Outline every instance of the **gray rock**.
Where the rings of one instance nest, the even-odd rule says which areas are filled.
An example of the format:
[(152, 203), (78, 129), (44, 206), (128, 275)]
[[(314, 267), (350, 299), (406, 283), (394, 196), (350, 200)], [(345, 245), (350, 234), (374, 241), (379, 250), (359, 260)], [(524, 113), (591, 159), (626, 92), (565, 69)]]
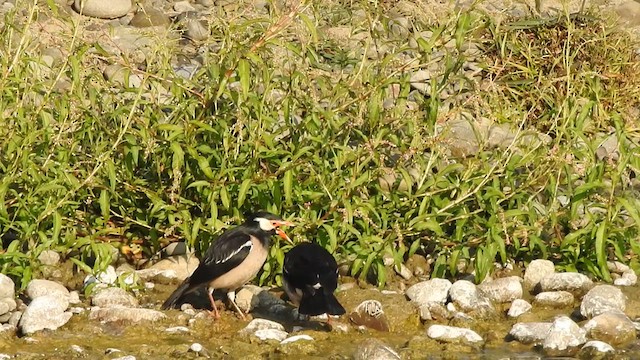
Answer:
[(401, 359), (397, 352), (392, 349), (392, 348), (381, 341), (377, 339), (373, 338), (369, 338), (360, 343), (357, 348), (353, 356), (354, 360), (397, 360)]
[(571, 356), (575, 354), (584, 343), (586, 343), (586, 332), (582, 329), (572, 320), (566, 316), (560, 316), (555, 319), (544, 340), (542, 346), (545, 353), (549, 356)]
[(177, 12), (181, 12), (179, 13), (190, 11), (196, 11), (196, 9), (187, 1), (179, 1), (175, 3), (174, 2), (173, 9)]
[(172, 256), (168, 258), (162, 260), (156, 263), (149, 267), (149, 269), (160, 270), (174, 270), (177, 276), (177, 280), (182, 281), (188, 277), (198, 267), (199, 263), (198, 258), (192, 255), (182, 255), (178, 256)]
[(9, 319), (7, 323), (14, 326), (15, 327), (17, 327), (22, 316), (23, 312), (21, 311), (14, 311)]
[(565, 291), (551, 291), (547, 292), (542, 292), (536, 295), (534, 299), (534, 304), (541, 306), (556, 307), (558, 308), (563, 307), (567, 307), (573, 305), (575, 299), (572, 293)]
[(510, 277), (499, 278), (492, 281), (484, 282), (478, 286), (491, 300), (501, 303), (510, 302), (523, 296), (522, 282), (522, 278), (515, 276)]
[(614, 286), (608, 285), (597, 285), (587, 292), (587, 294), (583, 297), (580, 308), (580, 313), (586, 318), (591, 318), (608, 311), (617, 311), (624, 312), (626, 305), (626, 297), (621, 290)]
[(156, 310), (139, 308), (121, 307), (110, 307), (108, 308), (92, 307), (89, 316), (89, 320), (94, 320), (108, 322), (113, 322), (118, 321), (134, 323), (141, 321), (157, 321), (166, 318), (165, 314)]
[(525, 271), (524, 278), (524, 286), (526, 290), (530, 292), (538, 286), (541, 279), (556, 272), (553, 262), (546, 260), (540, 259), (536, 259), (531, 262), (527, 267)]
[(111, 288), (100, 289), (92, 296), (91, 303), (93, 306), (104, 307), (112, 307), (116, 306), (131, 307), (137, 307), (139, 304), (138, 300), (131, 294), (125, 290), (121, 288), (113, 287), (109, 287)]
[(304, 340), (305, 341), (313, 341), (314, 339), (310, 336), (306, 334), (302, 334), (300, 335), (296, 335), (289, 337), (284, 340), (281, 341), (281, 344), (284, 344), (291, 343)]
[(239, 334), (244, 335), (250, 335), (255, 333), (260, 330), (274, 330), (285, 331), (284, 326), (277, 322), (265, 319), (256, 318), (252, 320), (247, 326), (239, 331)]
[(0, 298), (12, 298), (12, 300), (15, 296), (15, 285), (13, 281), (13, 280), (4, 274), (0, 273)]
[(78, 291), (73, 290), (75, 291), (69, 291), (69, 295), (68, 299), (70, 304), (77, 304), (81, 303), (80, 297)]
[(576, 296), (581, 297), (593, 287), (593, 282), (586, 276), (582, 274), (573, 272), (569, 272), (565, 273), (556, 273), (547, 276), (541, 279), (539, 284), (540, 286), (540, 291), (566, 291), (570, 292)]
[(630, 0), (617, 5), (614, 10), (620, 18), (620, 22), (628, 26), (640, 26), (640, 3), (636, 1)]
[[(57, 265), (60, 261), (60, 255), (56, 252), (52, 250), (46, 250), (42, 252), (41, 252), (38, 258), (41, 264), (51, 266)], [(53, 62), (53, 58), (51, 58), (52, 60)]]
[(521, 299), (517, 299), (512, 302), (507, 314), (510, 317), (515, 318), (520, 316), (525, 313), (529, 312), (531, 310), (532, 306), (530, 303), (525, 300)]
[(122, 17), (128, 13), (132, 6), (131, 0), (112, 0), (108, 1), (98, 0), (74, 0), (74, 10), (83, 15), (93, 17), (108, 19), (112, 19)]
[(186, 38), (196, 41), (203, 41), (209, 38), (210, 34), (209, 28), (207, 27), (206, 23), (200, 20), (196, 19), (185, 19), (183, 22), (183, 26), (185, 33), (184, 33)]
[(428, 94), (431, 90), (431, 86), (430, 79), (434, 76), (429, 69), (422, 69), (416, 71), (412, 73), (409, 80), (412, 87), (424, 94)]
[(431, 303), (445, 304), (448, 296), (449, 289), (451, 288), (452, 284), (449, 280), (436, 278), (426, 281), (420, 282), (408, 288), (406, 292), (407, 297), (414, 303), (419, 306)]
[(188, 251), (186, 243), (184, 241), (181, 241), (177, 242), (173, 242), (168, 245), (161, 250), (168, 256), (185, 255)]
[(212, 0), (196, 0), (196, 3), (205, 7), (210, 7), (214, 5), (214, 1)]
[[(15, 325), (11, 324), (3, 324), (1, 325), (0, 326), (0, 334), (9, 333), (14, 333), (17, 331), (17, 327)], [(1, 353), (0, 356), (0, 360), (3, 359), (9, 359), (12, 357), (8, 356), (3, 358)]]
[(636, 328), (633, 322), (623, 313), (615, 311), (603, 313), (594, 317), (585, 324), (584, 325), (584, 329), (590, 338), (603, 341), (613, 345), (619, 345), (628, 343), (636, 339)]
[(55, 330), (67, 323), (72, 316), (71, 312), (66, 312), (69, 305), (67, 297), (56, 293), (52, 294), (39, 296), (33, 299), (23, 313), (19, 322), (19, 328), (23, 334), (30, 334), (44, 329)]
[(604, 342), (596, 340), (592, 340), (584, 344), (581, 349), (577, 355), (578, 359), (591, 360), (601, 360), (605, 359), (607, 355), (615, 352), (615, 349), (610, 345)]
[(411, 271), (406, 265), (402, 264), (399, 265), (401, 266), (394, 266), (394, 269), (396, 273), (406, 280), (410, 280), (413, 276), (412, 272)]
[(408, 18), (404, 17), (397, 17), (390, 20), (388, 26), (391, 33), (396, 37), (405, 38), (409, 35), (409, 31), (411, 27), (411, 24)]
[(12, 298), (0, 298), (0, 315), (3, 315), (8, 313), (16, 309), (17, 305), (16, 301)]
[(496, 313), (494, 306), (483, 291), (479, 290), (477, 286), (471, 282), (466, 280), (459, 280), (452, 284), (451, 288), (449, 290), (449, 296), (455, 305), (463, 311), (468, 313), (473, 316), (485, 317), (493, 315)]
[(539, 344), (543, 342), (552, 326), (552, 323), (544, 322), (530, 322), (526, 323), (517, 323), (513, 325), (508, 335), (515, 340), (520, 342), (524, 344)]
[(140, 28), (159, 26), (164, 27), (168, 26), (171, 22), (168, 16), (161, 10), (154, 7), (147, 6), (137, 11), (131, 20), (129, 25)]
[(56, 282), (48, 280), (40, 279), (35, 279), (30, 281), (26, 288), (25, 292), (28, 297), (33, 300), (40, 296), (53, 295), (60, 297), (64, 297), (67, 302), (70, 294), (68, 289), (62, 285)]
[(465, 328), (441, 325), (431, 325), (427, 331), (427, 337), (444, 342), (448, 342), (468, 344), (478, 344), (484, 341), (481, 336), (472, 330)]
[(596, 151), (596, 156), (599, 160), (610, 159), (615, 161), (619, 159), (618, 144), (619, 142), (616, 134), (614, 133), (604, 139), (604, 140), (599, 146)]

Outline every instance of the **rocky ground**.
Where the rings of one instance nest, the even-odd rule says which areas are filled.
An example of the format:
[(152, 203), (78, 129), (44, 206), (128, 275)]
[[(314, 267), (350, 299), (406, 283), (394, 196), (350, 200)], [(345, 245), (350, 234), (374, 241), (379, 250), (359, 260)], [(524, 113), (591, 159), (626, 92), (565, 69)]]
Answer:
[[(378, 290), (344, 276), (337, 295), (349, 313), (327, 325), (324, 319), (300, 320), (294, 308), (282, 298), (280, 290), (247, 285), (238, 294), (238, 305), (252, 314), (253, 320), (245, 323), (226, 310), (221, 321), (215, 322), (199, 307), (206, 306), (206, 298), (197, 293), (193, 298), (194, 305), (171, 311), (159, 311), (159, 304), (197, 264), (196, 258), (176, 253), (142, 271), (122, 265), (82, 280), (69, 273), (71, 265), (54, 252), (44, 252), (39, 259), (45, 267), (39, 279), (30, 282), (23, 294), (16, 295), (14, 282), (6, 276), (0, 276), (0, 358), (93, 358), (126, 359), (145, 358), (298, 358), (302, 355), (309, 358), (395, 359), (400, 358), (504, 358), (576, 356), (583, 358), (640, 358), (637, 332), (640, 328), (640, 290), (635, 273), (623, 264), (610, 262), (610, 270), (617, 275), (613, 284), (597, 284), (580, 273), (557, 273), (549, 260), (535, 260), (525, 269), (508, 269), (478, 285), (467, 279), (449, 280), (429, 279), (421, 258), (399, 267), (389, 289)], [(132, 62), (137, 72), (126, 71), (123, 62), (100, 61), (87, 71), (99, 71), (114, 87), (139, 88), (144, 84), (141, 74), (151, 65), (142, 66), (158, 47), (174, 46), (179, 54), (170, 60), (174, 75), (188, 79), (208, 60), (209, 53), (225, 45), (222, 39), (211, 42), (211, 19), (240, 14), (265, 14), (271, 6), (285, 8), (284, 4), (259, 0), (243, 2), (221, 0), (171, 1), (150, 1), (140, 6), (129, 0), (56, 0), (57, 12), (43, 12), (29, 28), (38, 44), (42, 77), (55, 77), (50, 69), (67, 58), (67, 42), (74, 36), (94, 45), (92, 49), (107, 58), (115, 56)], [(450, 14), (469, 2), (433, 2), (422, 8), (412, 3), (399, 1), (394, 7), (394, 36), (407, 36), (406, 29), (416, 11), (427, 9), (433, 17)], [(640, 2), (630, 1), (590, 4), (619, 14), (624, 26), (640, 27)], [(477, 132), (467, 122), (449, 122), (456, 141), (452, 150), (469, 154), (477, 148)], [(490, 1), (482, 4), (485, 10), (501, 15), (517, 15), (534, 6), (533, 2)], [(487, 123), (481, 130), (489, 142), (511, 144), (511, 129)], [(351, 45), (360, 43), (349, 25), (326, 28), (322, 35)], [(6, 1), (0, 5), (0, 12), (15, 11), (26, 18), (31, 8), (23, 2)], [(423, 92), (431, 75), (427, 69), (412, 73), (412, 87)], [(172, 95), (159, 85), (148, 89), (149, 95), (161, 103)], [(542, 3), (541, 12), (547, 13), (562, 6), (551, 1)], [(471, 60), (462, 69), (472, 78), (477, 68)], [(57, 77), (55, 86), (62, 91), (70, 84), (64, 77)], [(580, 7), (581, 1), (568, 2), (572, 12)], [(603, 158), (613, 152), (604, 143), (602, 147)], [(78, 26), (71, 26), (60, 17), (73, 19)], [(469, 56), (477, 49), (468, 47)], [(390, 183), (396, 179), (380, 179)]]
[[(84, 284), (87, 296), (69, 290), (58, 281), (39, 279), (30, 281), (23, 295), (16, 297), (14, 282), (5, 276), (0, 276), (1, 358), (95, 358), (124, 359), (147, 358), (295, 358), (303, 354), (309, 358), (399, 359), (424, 358), (426, 353), (433, 358), (531, 358), (576, 356), (580, 358), (633, 358), (639, 356), (637, 333), (640, 328), (640, 291), (635, 273), (623, 264), (611, 261), (610, 268), (616, 280), (614, 285), (596, 283), (581, 273), (557, 273), (549, 260), (534, 260), (524, 271), (503, 269), (500, 276), (475, 285), (472, 281), (463, 278), (453, 282), (445, 279), (424, 280), (424, 270), (417, 260), (401, 268), (389, 289), (380, 290), (343, 276), (337, 294), (348, 314), (328, 321), (323, 316), (307, 319), (299, 316), (296, 309), (287, 302), (280, 289), (246, 285), (237, 294), (238, 305), (251, 314), (252, 321), (241, 321), (231, 309), (224, 310), (222, 320), (214, 321), (206, 311), (207, 299), (205, 294), (194, 294), (180, 310), (159, 311), (160, 304), (187, 274), (185, 270), (197, 266), (197, 259), (183, 254), (169, 256), (145, 270), (134, 270), (125, 264), (86, 278)], [(53, 279), (61, 278), (59, 258), (52, 252), (40, 256), (48, 259), (50, 268), (42, 275)], [(219, 306), (224, 308), (224, 294), (220, 294)]]

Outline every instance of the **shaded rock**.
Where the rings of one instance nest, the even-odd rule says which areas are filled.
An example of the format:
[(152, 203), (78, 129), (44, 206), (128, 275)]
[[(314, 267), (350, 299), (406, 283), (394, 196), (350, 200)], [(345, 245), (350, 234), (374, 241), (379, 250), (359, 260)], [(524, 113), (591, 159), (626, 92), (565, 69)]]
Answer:
[(472, 282), (465, 280), (459, 280), (452, 284), (451, 288), (449, 290), (449, 296), (455, 305), (459, 307), (461, 310), (476, 316), (483, 317), (491, 316), (495, 314), (495, 309), (490, 300), (486, 297), (484, 292), (478, 289)]
[(566, 316), (560, 316), (555, 319), (544, 340), (542, 346), (545, 353), (549, 356), (570, 356), (578, 352), (580, 346), (586, 343), (586, 332), (582, 329), (572, 320)]
[(152, 7), (147, 6), (137, 11), (131, 20), (129, 25), (139, 28), (157, 26), (168, 26), (171, 22), (169, 18), (162, 10)]
[(522, 284), (522, 278), (515, 276), (500, 278), (490, 281), (484, 282), (478, 286), (486, 295), (489, 299), (500, 303), (509, 302), (521, 298), (523, 293)]
[(11, 315), (7, 323), (14, 326), (15, 327), (17, 327), (22, 316), (23, 312), (21, 311), (14, 311)]
[(196, 19), (185, 19), (182, 25), (184, 30), (184, 34), (186, 38), (196, 41), (202, 41), (206, 40), (210, 36), (210, 32), (208, 27), (206, 23), (200, 20)]
[(380, 331), (384, 331), (386, 332), (390, 330), (388, 321), (383, 309), (382, 304), (376, 300), (366, 300), (361, 303), (355, 308), (353, 312), (349, 314), (349, 318), (356, 326), (362, 326)]
[(44, 329), (55, 330), (67, 323), (72, 316), (72, 313), (66, 311), (69, 305), (67, 297), (56, 293), (48, 295), (43, 295), (35, 297), (23, 313), (20, 319), (19, 324), (20, 331), (24, 334), (30, 334)]
[(56, 252), (52, 250), (45, 250), (38, 256), (38, 260), (41, 264), (51, 266), (57, 265), (60, 261), (60, 255)]
[(198, 267), (199, 263), (198, 258), (192, 255), (182, 255), (178, 256), (172, 256), (162, 260), (154, 264), (145, 270), (171, 270), (175, 271), (178, 280), (182, 281), (188, 277)]
[(112, 0), (108, 1), (98, 0), (74, 0), (74, 10), (83, 15), (97, 18), (112, 19), (122, 17), (128, 13), (132, 6), (131, 0)]
[(614, 348), (610, 345), (606, 343), (601, 341), (593, 340), (594, 341), (589, 341), (583, 345), (577, 356), (579, 359), (590, 360), (601, 360), (605, 359), (609, 355), (615, 352)]
[(68, 289), (62, 285), (56, 282), (48, 280), (40, 279), (34, 279), (29, 282), (25, 291), (26, 295), (32, 300), (38, 297), (47, 295), (63, 297), (67, 300), (70, 294)]
[(127, 87), (134, 88), (139, 88), (142, 84), (142, 78), (138, 75), (133, 73), (127, 68), (118, 64), (111, 64), (104, 69), (103, 74), (104, 78), (116, 84)]
[(541, 279), (556, 272), (553, 262), (546, 260), (540, 259), (536, 259), (531, 262), (527, 267), (525, 271), (524, 278), (524, 286), (526, 290), (530, 292), (538, 286)]
[(170, 256), (185, 255), (187, 252), (187, 246), (185, 242), (183, 241), (179, 241), (177, 242), (173, 242), (168, 245), (161, 250), (167, 255), (165, 256)]
[(411, 87), (419, 91), (424, 94), (428, 94), (431, 90), (430, 79), (435, 75), (428, 69), (422, 69), (416, 71), (412, 73), (409, 80)]
[(540, 287), (539, 291), (566, 291), (570, 292), (575, 296), (580, 297), (589, 291), (593, 286), (593, 282), (586, 276), (579, 273), (570, 272), (566, 273), (555, 273), (545, 277), (540, 280), (539, 287)]
[(621, 290), (614, 286), (608, 285), (597, 285), (587, 292), (587, 294), (583, 297), (580, 308), (580, 313), (586, 318), (590, 318), (608, 311), (617, 311), (624, 312), (626, 305), (626, 297)]
[(529, 322), (527, 323), (518, 323), (514, 324), (508, 334), (511, 338), (524, 344), (539, 344), (543, 342), (551, 328), (552, 323), (544, 322)]
[(365, 340), (359, 345), (354, 354), (354, 360), (399, 360), (400, 358), (397, 352), (392, 349), (392, 348), (381, 341), (373, 338)]
[(411, 270), (405, 265), (404, 264), (400, 264), (400, 266), (394, 266), (394, 269), (396, 273), (406, 280), (410, 280), (413, 276), (413, 274)]
[(566, 307), (571, 306), (574, 302), (575, 298), (570, 292), (564, 291), (550, 291), (548, 292), (542, 292), (536, 295), (534, 299), (534, 304), (542, 306), (557, 307)]
[(484, 341), (481, 336), (472, 330), (468, 329), (442, 325), (431, 325), (427, 331), (427, 336), (433, 339), (444, 342), (449, 342), (469, 344), (478, 344)]
[(530, 303), (525, 300), (521, 299), (517, 299), (512, 302), (507, 314), (508, 316), (513, 318), (518, 317), (523, 314), (528, 312), (531, 310), (532, 306)]
[(615, 161), (619, 159), (618, 144), (619, 142), (616, 134), (614, 133), (607, 137), (602, 142), (598, 147), (596, 151), (596, 157), (600, 160), (610, 159)]
[(443, 140), (446, 140), (448, 148), (452, 155), (456, 157), (464, 157), (476, 154), (480, 148), (480, 141), (482, 138), (482, 130), (480, 124), (478, 124), (472, 119), (468, 119), (462, 115), (448, 122), (442, 133)]
[(92, 306), (105, 307), (121, 306), (126, 307), (137, 307), (139, 304), (138, 300), (131, 294), (125, 290), (121, 288), (113, 287), (109, 287), (111, 288), (99, 289), (92, 297), (91, 302)]
[(603, 341), (613, 345), (620, 345), (635, 340), (636, 336), (636, 328), (634, 324), (624, 313), (618, 312), (606, 312), (594, 317), (583, 326), (590, 338)]
[(15, 285), (13, 281), (13, 280), (4, 274), (0, 273), (0, 298), (14, 298), (15, 296)]
[(108, 308), (92, 307), (88, 319), (93, 320), (109, 322), (120, 321), (134, 323), (140, 321), (156, 321), (166, 318), (165, 314), (157, 310), (137, 308), (125, 307), (110, 307)]

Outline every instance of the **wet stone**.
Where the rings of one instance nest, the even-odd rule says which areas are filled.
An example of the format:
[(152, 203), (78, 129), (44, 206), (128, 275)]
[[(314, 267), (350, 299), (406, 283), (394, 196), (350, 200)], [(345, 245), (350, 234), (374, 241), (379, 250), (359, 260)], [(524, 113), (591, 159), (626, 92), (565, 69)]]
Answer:
[(67, 297), (54, 293), (52, 294), (39, 296), (33, 299), (22, 315), (18, 325), (23, 334), (30, 334), (44, 329), (55, 330), (68, 322), (73, 315), (69, 312), (65, 312), (69, 305)]
[(390, 330), (388, 321), (383, 309), (382, 304), (376, 300), (366, 300), (359, 304), (349, 316), (350, 321), (357, 326), (362, 326), (380, 331), (388, 332)]
[(604, 342), (596, 340), (592, 340), (584, 344), (576, 356), (580, 359), (589, 360), (596, 360), (605, 359), (607, 355), (615, 352), (615, 349), (610, 345)]
[(449, 295), (453, 303), (458, 306), (461, 310), (471, 314), (473, 316), (486, 317), (495, 314), (495, 309), (493, 305), (482, 290), (479, 290), (477, 286), (471, 282), (466, 280), (459, 280), (452, 285), (449, 291)]
[(146, 7), (137, 11), (131, 20), (129, 25), (140, 28), (159, 26), (168, 26), (171, 22), (169, 18), (162, 10), (152, 7)]
[(438, 341), (471, 344), (478, 344), (484, 341), (481, 336), (474, 331), (469, 329), (442, 325), (431, 325), (427, 331), (427, 336)]
[(407, 297), (418, 306), (430, 303), (434, 303), (445, 304), (448, 296), (449, 289), (451, 288), (452, 284), (449, 280), (436, 278), (426, 281), (420, 282), (408, 288), (406, 292)]
[(567, 316), (559, 316), (554, 321), (542, 344), (544, 352), (549, 356), (571, 356), (578, 352), (580, 346), (586, 343), (586, 332)]
[(92, 297), (91, 302), (93, 306), (106, 307), (122, 306), (127, 307), (137, 307), (139, 304), (137, 299), (132, 295), (122, 288), (112, 287), (111, 288), (99, 289)]
[(547, 334), (551, 328), (552, 323), (546, 322), (529, 322), (527, 323), (517, 323), (513, 325), (508, 335), (515, 340), (520, 342), (524, 344), (540, 344), (546, 338)]
[(628, 343), (636, 339), (636, 328), (634, 324), (624, 313), (616, 312), (606, 312), (594, 317), (583, 326), (590, 338), (603, 341), (613, 345), (619, 345)]
[(525, 313), (529, 312), (532, 308), (531, 304), (525, 300), (521, 299), (517, 299), (512, 302), (507, 314), (508, 316), (513, 318), (518, 317)]
[(109, 322), (121, 321), (134, 323), (141, 321), (157, 321), (166, 318), (165, 314), (156, 310), (139, 308), (121, 307), (115, 307), (105, 308), (93, 307), (90, 312), (89, 319), (93, 320)]
[(397, 360), (401, 359), (397, 352), (387, 345), (378, 339), (371, 338), (363, 341), (358, 347), (353, 356), (354, 360)]

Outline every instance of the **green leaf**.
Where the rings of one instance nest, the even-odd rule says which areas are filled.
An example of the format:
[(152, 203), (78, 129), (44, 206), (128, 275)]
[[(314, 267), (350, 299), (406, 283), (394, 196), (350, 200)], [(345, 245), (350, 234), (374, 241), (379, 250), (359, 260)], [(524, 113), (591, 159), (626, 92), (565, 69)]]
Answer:
[(239, 75), (243, 99), (247, 99), (250, 88), (250, 65), (248, 59), (240, 59), (237, 69), (238, 75)]
[(53, 214), (53, 228), (52, 241), (57, 242), (59, 238), (62, 227), (62, 218), (61, 214), (57, 211), (56, 210)]
[(228, 191), (226, 187), (226, 186), (223, 185), (220, 190), (220, 199), (224, 208), (228, 210), (229, 208), (230, 210), (230, 199)]
[(104, 189), (101, 192), (99, 200), (100, 208), (104, 223), (105, 223), (109, 220), (110, 214), (110, 198), (108, 190)]
[(610, 283), (611, 279), (607, 264), (607, 258), (606, 247), (607, 237), (606, 233), (607, 227), (607, 222), (603, 220), (599, 225), (596, 232), (596, 242), (595, 246), (596, 256), (597, 263), (600, 269), (602, 277), (606, 281)]
[(287, 170), (284, 175), (284, 184), (285, 202), (289, 205), (293, 204), (292, 203), (292, 192), (293, 178), (293, 174), (292, 170)]
[(245, 179), (242, 183), (239, 190), (237, 202), (238, 202), (238, 207), (241, 208), (244, 202), (248, 191), (251, 186), (252, 182), (251, 179)]

